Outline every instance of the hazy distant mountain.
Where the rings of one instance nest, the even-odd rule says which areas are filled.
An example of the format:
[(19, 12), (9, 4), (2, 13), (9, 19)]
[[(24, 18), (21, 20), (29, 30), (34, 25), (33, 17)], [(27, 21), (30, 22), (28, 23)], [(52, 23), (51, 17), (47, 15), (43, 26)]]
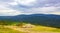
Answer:
[(31, 21), (36, 22), (47, 21), (47, 20), (54, 21), (60, 21), (60, 15), (54, 15), (48, 14), (50, 15), (46, 14), (33, 14), (31, 15), (20, 15), (11, 17), (10, 19), (15, 20), (24, 21), (28, 21), (33, 22)]
[(6, 20), (7, 19), (15, 21), (24, 21), (29, 23), (42, 25), (51, 26), (60, 28), (60, 15), (56, 15), (48, 14), (33, 14), (29, 15), (23, 15), (11, 16), (0, 16), (0, 20)]

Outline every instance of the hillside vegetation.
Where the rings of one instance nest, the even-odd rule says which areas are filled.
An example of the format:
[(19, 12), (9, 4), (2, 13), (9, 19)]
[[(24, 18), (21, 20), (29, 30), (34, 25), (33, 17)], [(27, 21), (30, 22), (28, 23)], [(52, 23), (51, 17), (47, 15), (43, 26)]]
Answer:
[[(36, 24), (37, 25), (25, 22), (20, 22), (8, 21), (0, 21), (0, 33), (26, 33), (24, 31), (28, 32), (26, 30), (30, 31), (31, 32), (60, 32), (60, 28), (49, 27), (47, 26), (38, 25)], [(20, 31), (21, 28), (23, 31), (24, 32)], [(9, 27), (4, 27), (4, 26), (8, 26)], [(13, 27), (15, 27), (15, 31), (14, 28)], [(11, 27), (13, 28), (10, 28)], [(19, 29), (19, 30), (18, 30), (18, 29)]]

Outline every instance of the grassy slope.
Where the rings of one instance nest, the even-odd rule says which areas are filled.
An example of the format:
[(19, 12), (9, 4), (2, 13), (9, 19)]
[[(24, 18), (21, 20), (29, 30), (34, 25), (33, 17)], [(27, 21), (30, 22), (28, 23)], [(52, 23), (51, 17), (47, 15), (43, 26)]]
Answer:
[(60, 29), (49, 27), (41, 26), (37, 26), (33, 28), (30, 30), (39, 31), (50, 32), (60, 32)]
[[(29, 30), (38, 31), (42, 31), (45, 32), (43, 31), (52, 32), (60, 32), (60, 29), (50, 27), (40, 26), (36, 25), (36, 26), (30, 29), (29, 27)], [(14, 30), (7, 28), (3, 28), (5, 27), (0, 26), (0, 33), (24, 33), (22, 32), (21, 32)], [(21, 23), (19, 22), (14, 22), (12, 23), (10, 22), (6, 24), (11, 25), (15, 25)]]
[(24, 33), (16, 30), (14, 30), (7, 28), (6, 28), (2, 26), (0, 26), (0, 33)]
[[(60, 29), (56, 28), (50, 27), (45, 26), (35, 25), (35, 27), (31, 28), (26, 28), (32, 31), (37, 31), (48, 32), (60, 32)], [(27, 24), (29, 23), (24, 23)]]

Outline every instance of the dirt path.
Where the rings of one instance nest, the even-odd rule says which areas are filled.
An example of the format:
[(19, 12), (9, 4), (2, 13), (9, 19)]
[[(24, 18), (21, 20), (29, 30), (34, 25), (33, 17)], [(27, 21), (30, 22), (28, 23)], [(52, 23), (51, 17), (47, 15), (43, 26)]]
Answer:
[(4, 27), (10, 28), (16, 30), (23, 32), (30, 33), (60, 33), (58, 32), (43, 32), (35, 31), (29, 30), (26, 28), (19, 28), (15, 26), (6, 26)]

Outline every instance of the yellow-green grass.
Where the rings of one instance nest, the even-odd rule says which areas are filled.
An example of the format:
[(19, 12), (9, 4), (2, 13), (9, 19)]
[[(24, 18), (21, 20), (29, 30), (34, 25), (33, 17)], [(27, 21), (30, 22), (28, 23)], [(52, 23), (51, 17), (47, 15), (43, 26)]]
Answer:
[(30, 30), (36, 31), (47, 32), (60, 32), (60, 29), (50, 27), (42, 26), (36, 26), (34, 27)]
[(23, 33), (25, 32), (16, 31), (18, 30), (13, 30), (9, 28), (6, 28), (2, 26), (0, 26), (0, 33)]

